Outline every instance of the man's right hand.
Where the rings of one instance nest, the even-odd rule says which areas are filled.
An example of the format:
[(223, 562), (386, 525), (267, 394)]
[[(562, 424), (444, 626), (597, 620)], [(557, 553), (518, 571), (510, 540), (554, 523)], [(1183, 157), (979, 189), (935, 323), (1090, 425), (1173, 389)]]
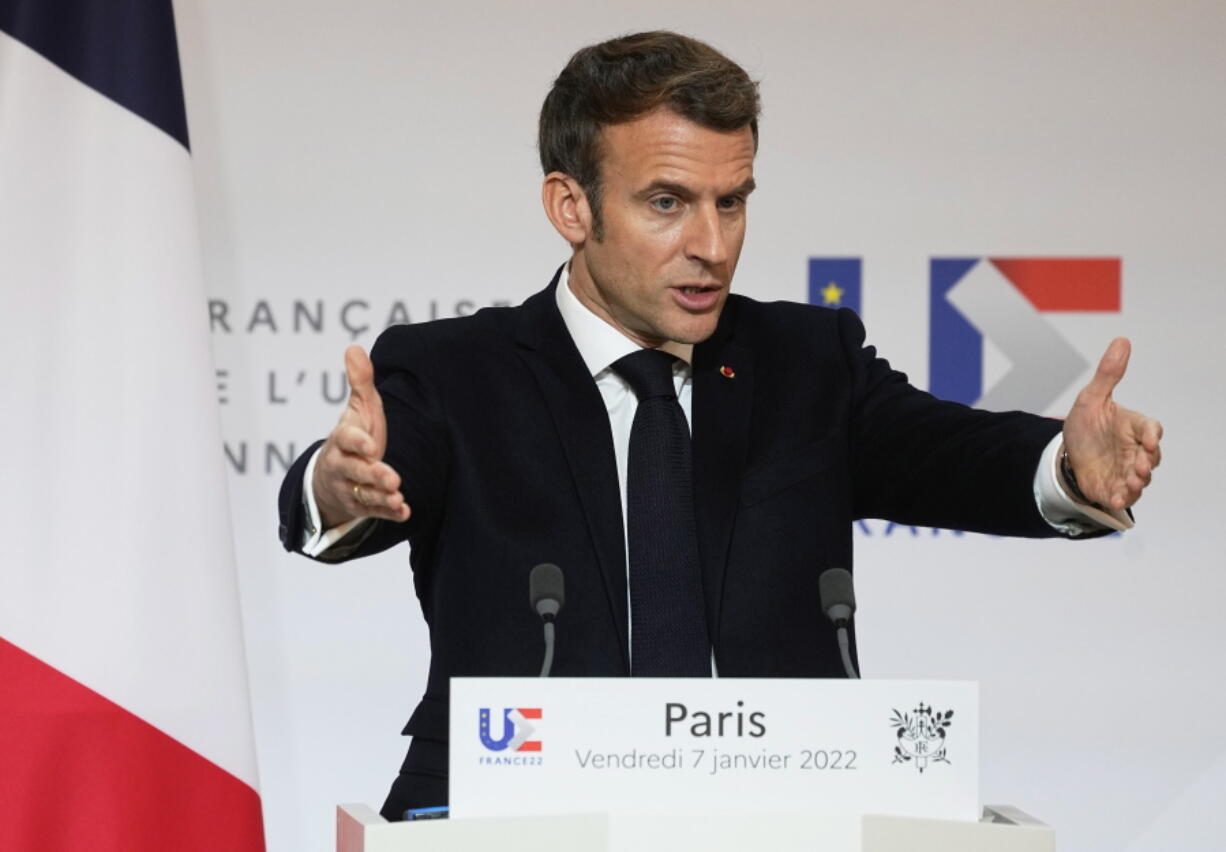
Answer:
[(319, 452), (315, 465), (312, 487), (324, 528), (331, 529), (356, 518), (371, 517), (401, 522), (408, 519), (411, 512), (400, 491), (400, 476), (382, 460), (386, 448), (387, 428), (381, 398), (375, 388), (372, 362), (362, 348), (354, 345), (345, 350), (345, 364), (350, 393), (346, 409)]

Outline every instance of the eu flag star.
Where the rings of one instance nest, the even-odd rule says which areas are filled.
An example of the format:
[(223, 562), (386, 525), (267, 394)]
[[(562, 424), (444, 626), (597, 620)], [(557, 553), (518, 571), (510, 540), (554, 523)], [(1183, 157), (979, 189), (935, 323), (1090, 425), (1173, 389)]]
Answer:
[(807, 291), (807, 303), (831, 309), (848, 308), (859, 313), (861, 306), (861, 293), (862, 265), (860, 257), (809, 257), (808, 262)]

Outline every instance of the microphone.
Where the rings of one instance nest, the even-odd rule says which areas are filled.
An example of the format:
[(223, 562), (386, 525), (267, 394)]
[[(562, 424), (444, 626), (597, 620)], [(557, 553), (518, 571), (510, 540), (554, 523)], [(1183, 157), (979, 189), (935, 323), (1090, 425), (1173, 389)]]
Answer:
[(562, 571), (557, 565), (550, 563), (543, 563), (535, 566), (530, 573), (529, 584), (529, 595), (531, 608), (544, 622), (545, 653), (540, 677), (549, 677), (554, 655), (555, 626), (553, 622), (560, 611), (564, 602), (564, 583)]
[(848, 677), (857, 680), (859, 676), (851, 660), (847, 627), (856, 608), (852, 576), (845, 568), (829, 568), (819, 576), (819, 592), (822, 609), (835, 627), (843, 664)]

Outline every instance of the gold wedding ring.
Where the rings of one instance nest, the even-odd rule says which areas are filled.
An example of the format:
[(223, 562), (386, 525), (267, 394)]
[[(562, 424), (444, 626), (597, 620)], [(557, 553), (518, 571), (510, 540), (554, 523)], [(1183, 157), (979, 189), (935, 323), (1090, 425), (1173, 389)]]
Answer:
[(353, 487), (353, 495), (356, 502), (363, 506), (367, 505), (362, 493), (360, 484), (355, 484)]

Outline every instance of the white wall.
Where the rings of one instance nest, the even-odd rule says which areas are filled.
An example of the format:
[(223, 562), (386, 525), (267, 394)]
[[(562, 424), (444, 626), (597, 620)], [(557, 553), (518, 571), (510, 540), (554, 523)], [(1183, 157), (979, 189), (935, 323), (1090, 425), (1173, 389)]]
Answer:
[[(1219, 2), (884, 2), (848, 4), (623, 1), (612, 9), (552, 1), (532, 5), (180, 0), (177, 8), (210, 292), (226, 306), (231, 332), (214, 331), (217, 367), (227, 371), (223, 425), (232, 454), (247, 446), (248, 472), (230, 474), (270, 850), (329, 850), (333, 803), (355, 799), (380, 804), (406, 746), (398, 733), (424, 685), (426, 642), (404, 551), (332, 568), (282, 554), (275, 535), (279, 463), (265, 471), (265, 444), (299, 449), (328, 431), (340, 408), (321, 397), (324, 376), (337, 394), (343, 347), (353, 339), (368, 347), (398, 300), (415, 320), (454, 314), (456, 303), (518, 302), (544, 284), (566, 252), (539, 212), (535, 117), (549, 84), (574, 49), (617, 33), (674, 27), (714, 43), (762, 79), (765, 109), (750, 232), (736, 287), (759, 298), (805, 300), (808, 256), (851, 255), (865, 259), (864, 313), (872, 339), (921, 386), (927, 383), (928, 258), (935, 256), (1107, 256), (1123, 258), (1123, 312), (1050, 316), (1052, 323), (1091, 363), (1115, 333), (1133, 337), (1135, 357), (1118, 399), (1165, 420), (1165, 465), (1138, 510), (1139, 528), (1123, 537), (1076, 545), (882, 531), (858, 538), (861, 656), (867, 676), (959, 677), (983, 682), (983, 801), (1014, 803), (1057, 826), (1063, 850), (1218, 849), (1210, 834), (1226, 831), (1226, 731), (1217, 719), (1226, 698), (1219, 655), (1226, 641), (1221, 441), (1225, 300), (1219, 256), (1225, 227), (1226, 7)], [(293, 301), (324, 302), (324, 330), (294, 329)], [(269, 401), (269, 374), (285, 403)], [(1047, 413), (1062, 414), (1072, 391)]]

